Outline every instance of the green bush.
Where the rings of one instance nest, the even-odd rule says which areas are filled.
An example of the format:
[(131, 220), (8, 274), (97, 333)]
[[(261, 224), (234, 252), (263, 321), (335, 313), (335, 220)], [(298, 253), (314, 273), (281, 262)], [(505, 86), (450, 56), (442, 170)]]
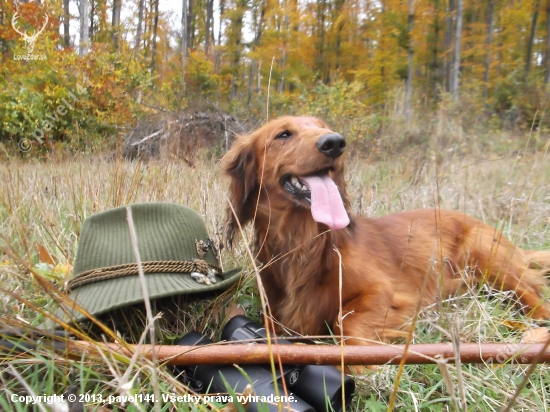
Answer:
[(136, 102), (137, 93), (145, 89), (151, 84), (152, 78), (146, 69), (131, 59), (126, 62), (120, 54), (98, 49), (81, 58), (70, 52), (63, 52), (48, 53), (48, 44), (45, 51), (48, 59), (39, 61), (27, 61), (11, 60), (1, 69), (3, 80), (3, 92), (0, 96), (0, 142), (30, 140), (37, 151), (45, 151), (52, 145), (59, 143), (67, 143), (81, 149), (82, 144), (91, 145), (90, 140), (114, 133), (115, 126), (130, 122), (142, 110)]

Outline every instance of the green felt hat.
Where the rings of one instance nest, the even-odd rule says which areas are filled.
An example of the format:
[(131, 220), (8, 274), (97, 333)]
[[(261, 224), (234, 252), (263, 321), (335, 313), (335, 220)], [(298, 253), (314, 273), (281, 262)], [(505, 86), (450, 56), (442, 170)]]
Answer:
[[(132, 218), (136, 232), (138, 248), (144, 272), (149, 298), (154, 299), (162, 297), (225, 290), (239, 279), (240, 268), (222, 272), (219, 266), (217, 257), (203, 220), (197, 212), (185, 206), (168, 203), (145, 203), (131, 205)], [(68, 296), (74, 304), (63, 310), (59, 308), (54, 316), (66, 322), (86, 319), (74, 306), (79, 306), (94, 316), (143, 301), (143, 293), (127, 219), (127, 207), (123, 206), (94, 215), (84, 221), (82, 228), (72, 277), (67, 283)], [(48, 319), (45, 326), (51, 328), (58, 325)]]

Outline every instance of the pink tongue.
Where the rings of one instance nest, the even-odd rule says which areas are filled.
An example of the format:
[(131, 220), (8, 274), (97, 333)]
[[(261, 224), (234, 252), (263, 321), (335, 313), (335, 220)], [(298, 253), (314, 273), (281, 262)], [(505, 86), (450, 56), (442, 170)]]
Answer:
[(316, 176), (300, 177), (300, 179), (306, 182), (311, 192), (311, 207), (313, 219), (317, 222), (326, 224), (330, 229), (335, 230), (341, 229), (347, 226), (350, 222), (349, 217), (344, 207), (342, 199), (336, 185), (328, 175), (323, 176)]

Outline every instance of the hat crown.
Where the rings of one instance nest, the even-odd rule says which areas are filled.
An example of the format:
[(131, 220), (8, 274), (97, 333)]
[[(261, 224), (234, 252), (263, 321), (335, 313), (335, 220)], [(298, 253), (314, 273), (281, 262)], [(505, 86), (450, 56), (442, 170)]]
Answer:
[[(67, 322), (85, 319), (82, 309), (95, 316), (119, 308), (143, 302), (143, 286), (147, 289), (149, 299), (156, 299), (183, 294), (208, 293), (227, 289), (239, 279), (240, 267), (222, 273), (208, 237), (205, 223), (199, 214), (186, 206), (169, 203), (144, 203), (131, 205), (132, 218), (136, 232), (138, 248), (145, 276), (144, 283), (140, 281), (127, 218), (127, 206), (115, 208), (89, 217), (83, 222), (72, 278), (66, 285), (70, 292), (68, 306), (57, 309), (54, 317)], [(48, 319), (44, 324), (45, 329), (55, 328), (60, 324)], [(208, 273), (207, 282), (195, 275)], [(211, 269), (216, 273), (217, 279), (211, 278)]]
[[(196, 259), (201, 259), (216, 266), (218, 263), (211, 246), (206, 249), (206, 255), (200, 256), (197, 248), (197, 242), (203, 241), (205, 245), (210, 243), (204, 221), (198, 213), (186, 206), (168, 203), (144, 203), (131, 205), (133, 219), (141, 261), (192, 261)], [(76, 258), (74, 264), (73, 277), (81, 273), (95, 269), (136, 262), (136, 258), (131, 241), (127, 217), (127, 207), (123, 206), (94, 215), (85, 220), (82, 229)]]

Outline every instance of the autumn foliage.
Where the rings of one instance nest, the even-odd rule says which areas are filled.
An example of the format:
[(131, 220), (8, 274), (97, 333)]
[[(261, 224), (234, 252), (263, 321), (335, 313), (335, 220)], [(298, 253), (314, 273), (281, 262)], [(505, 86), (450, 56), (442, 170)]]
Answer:
[[(481, 122), (493, 128), (538, 126), (547, 105), (546, 89), (550, 79), (550, 0), (509, 1), (437, 0), (385, 0), (381, 1), (331, 0), (300, 1), (296, 0), (183, 0), (182, 20), (159, 10), (159, 0), (134, 0), (130, 1), (80, 0), (76, 15), (70, 1), (55, 0), (46, 4), (4, 2), (0, 15), (0, 47), (2, 62), (0, 69), (0, 140), (15, 143), (41, 129), (45, 143), (81, 148), (116, 137), (119, 130), (134, 124), (140, 117), (163, 110), (174, 112), (207, 105), (242, 116), (265, 118), (269, 108), (269, 115), (288, 113), (314, 114), (331, 119), (366, 117), (372, 129), (390, 112), (410, 126), (411, 120), (444, 109), (463, 117), (462, 124)], [(20, 29), (35, 33), (47, 14), (49, 18), (46, 30), (37, 37), (33, 53), (45, 59), (23, 59), (16, 57), (27, 54), (22, 35), (15, 30), (12, 23), (15, 12)], [(71, 109), (54, 121), (48, 117), (86, 80), (86, 94)], [(77, 29), (65, 37), (66, 23)], [(388, 103), (401, 107), (388, 112)]]

